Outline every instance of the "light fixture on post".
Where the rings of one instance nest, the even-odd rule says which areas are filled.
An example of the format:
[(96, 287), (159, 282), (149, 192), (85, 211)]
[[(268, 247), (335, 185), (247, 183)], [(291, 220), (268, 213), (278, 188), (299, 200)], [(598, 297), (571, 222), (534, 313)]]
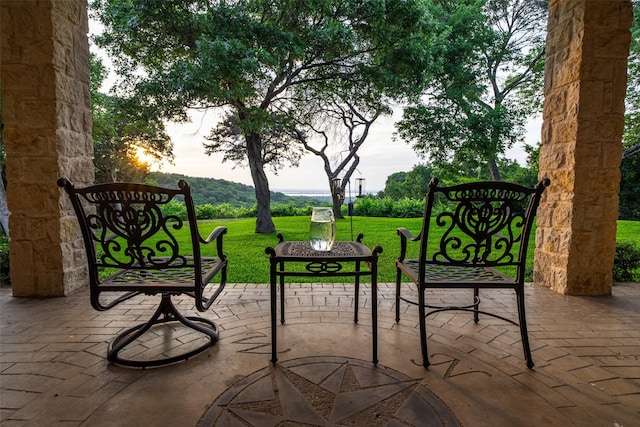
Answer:
[(364, 197), (365, 193), (365, 187), (366, 179), (364, 178), (357, 178), (355, 179), (356, 187), (356, 192), (357, 190), (356, 197), (359, 198)]

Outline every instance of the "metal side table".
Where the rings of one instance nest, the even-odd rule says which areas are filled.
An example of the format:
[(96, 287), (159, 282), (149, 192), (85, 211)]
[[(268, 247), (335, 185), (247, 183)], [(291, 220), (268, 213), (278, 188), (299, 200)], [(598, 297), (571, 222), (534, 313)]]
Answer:
[[(335, 242), (331, 251), (325, 252), (313, 251), (308, 241), (297, 241), (285, 242), (282, 234), (278, 233), (279, 244), (274, 248), (268, 246), (264, 251), (270, 255), (270, 291), (271, 313), (272, 355), (271, 361), (274, 365), (277, 361), (276, 305), (277, 281), (279, 277), (280, 289), (280, 302), (281, 324), (285, 323), (284, 286), (286, 277), (353, 277), (355, 282), (354, 322), (358, 323), (358, 306), (360, 278), (364, 276), (371, 276), (372, 309), (373, 364), (377, 364), (377, 268), (378, 254), (382, 252), (382, 248), (378, 246), (374, 247), (373, 251), (361, 243), (364, 234), (359, 234), (355, 242)], [(300, 266), (296, 269), (292, 263), (304, 263), (304, 271)], [(362, 264), (366, 265), (368, 269), (361, 269)]]

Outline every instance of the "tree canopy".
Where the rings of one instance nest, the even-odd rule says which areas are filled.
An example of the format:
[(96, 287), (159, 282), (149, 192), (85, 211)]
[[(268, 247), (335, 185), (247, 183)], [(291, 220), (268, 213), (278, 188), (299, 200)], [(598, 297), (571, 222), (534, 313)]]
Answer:
[[(4, 126), (2, 122), (2, 97), (0, 96), (0, 179), (0, 226), (1, 228), (0, 233), (3, 233), (8, 236), (9, 234), (9, 211), (6, 198), (6, 178), (5, 174), (6, 160), (6, 155), (2, 139), (3, 130)], [(1, 87), (0, 89), (0, 94), (1, 96)]]
[(620, 201), (619, 214), (621, 219), (629, 219), (640, 220), (640, 1), (636, 0), (633, 3), (634, 16), (631, 31), (632, 35), (628, 65), (628, 77), (626, 103), (625, 126), (623, 138), (623, 146), (627, 155), (623, 157), (621, 165), (621, 185), (619, 197)]
[(106, 30), (95, 41), (113, 56), (122, 79), (121, 89), (135, 94), (144, 107), (169, 120), (186, 120), (189, 108), (223, 108), (227, 117), (221, 124), (213, 124), (208, 152), (224, 152), (226, 160), (247, 162), (253, 179), (258, 205), (256, 232), (273, 232), (274, 228), (269, 209), (270, 195), (265, 167), (281, 168), (286, 162), (295, 163), (301, 154), (295, 146), (301, 123), (316, 106), (308, 102), (312, 93), (317, 96), (347, 94), (349, 88), (365, 84), (392, 98), (407, 97), (424, 84), (431, 59), (430, 54), (438, 26), (431, 21), (423, 0), (319, 0), (300, 2), (285, 0), (240, 0), (231, 2), (206, 0), (93, 0), (92, 9)]
[(412, 144), (415, 150), (436, 165), (457, 165), (463, 168), (476, 169), (481, 162), (487, 164), (494, 180), (501, 180), (497, 162), (506, 150), (523, 137), (526, 119), (539, 108), (542, 95), (546, 17), (546, 1), (518, 0), (443, 0), (438, 2), (432, 2), (434, 14), (441, 20), (448, 42), (438, 46), (434, 55), (442, 59), (441, 66), (425, 88), (422, 100), (406, 108), (398, 127), (398, 136)]
[(150, 164), (140, 159), (140, 153), (155, 160), (167, 159), (171, 160), (173, 156), (171, 140), (167, 134), (163, 123), (151, 114), (146, 114), (135, 99), (101, 93), (102, 85), (107, 75), (107, 70), (98, 57), (92, 54), (90, 58), (90, 88), (92, 103), (91, 107), (93, 123), (92, 134), (94, 145), (94, 164), (97, 182), (113, 182), (117, 181), (142, 182), (149, 173)]
[[(387, 178), (384, 191), (379, 196), (391, 198), (396, 201), (403, 199), (423, 200), (427, 191), (430, 180), (437, 176), (443, 185), (453, 185), (480, 180), (484, 181), (492, 179), (487, 164), (475, 170), (458, 170), (450, 164), (443, 167), (437, 167), (430, 164), (420, 164), (413, 167), (411, 171), (394, 173)], [(521, 166), (517, 161), (506, 159), (499, 159), (497, 163), (506, 181), (534, 188), (538, 180), (538, 165), (539, 149), (530, 149), (527, 166)]]

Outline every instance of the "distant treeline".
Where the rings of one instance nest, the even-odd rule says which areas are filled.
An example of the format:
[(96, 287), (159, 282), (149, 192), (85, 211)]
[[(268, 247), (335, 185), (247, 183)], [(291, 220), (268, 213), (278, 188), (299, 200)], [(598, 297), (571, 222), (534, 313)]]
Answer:
[[(166, 173), (160, 172), (153, 172), (147, 177), (146, 182), (152, 184), (170, 188), (176, 188), (179, 180), (183, 179), (190, 185), (193, 199), (196, 206), (209, 204), (214, 205), (225, 203), (235, 207), (248, 208), (252, 208), (256, 202), (254, 187), (222, 179), (195, 177), (191, 177), (179, 174)], [(288, 196), (280, 192), (271, 192), (271, 202), (274, 204), (292, 205), (296, 207), (301, 208), (311, 205), (323, 206), (330, 203), (330, 198), (313, 198), (301, 196)]]
[[(179, 174), (174, 174), (155, 172), (147, 176), (146, 182), (152, 184), (170, 188), (176, 188), (178, 181), (182, 179), (189, 183), (196, 208), (197, 219), (230, 218), (256, 217), (256, 205), (254, 187), (221, 179), (192, 177)], [(424, 199), (407, 199), (393, 200), (389, 197), (382, 194), (376, 196), (370, 195), (356, 200), (353, 213), (358, 216), (387, 217), (421, 217), (424, 207)], [(271, 192), (272, 198), (271, 210), (273, 217), (310, 215), (312, 206), (331, 206), (331, 198), (296, 196), (288, 196), (279, 192)], [(171, 203), (165, 207), (168, 213), (186, 219), (186, 211), (183, 205), (176, 203)], [(345, 203), (341, 208), (342, 214), (348, 217), (348, 207)]]

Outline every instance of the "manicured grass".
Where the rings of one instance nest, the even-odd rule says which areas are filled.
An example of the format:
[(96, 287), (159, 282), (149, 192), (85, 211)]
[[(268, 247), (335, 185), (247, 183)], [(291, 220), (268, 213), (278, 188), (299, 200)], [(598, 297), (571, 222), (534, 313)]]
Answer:
[[(224, 245), (229, 261), (229, 283), (269, 283), (269, 260), (264, 251), (267, 246), (274, 246), (279, 242), (275, 234), (255, 234), (255, 219), (239, 219), (237, 220), (208, 220), (199, 222), (201, 233), (206, 236), (213, 227), (224, 224), (228, 229)], [(389, 218), (353, 217), (353, 240), (359, 232), (364, 234), (363, 243), (371, 248), (377, 244), (383, 248), (379, 261), (379, 282), (395, 282), (395, 261), (399, 253), (399, 238), (396, 233), (396, 228), (403, 227), (415, 234), (421, 229), (421, 218)], [(277, 231), (284, 235), (285, 240), (307, 240), (308, 236), (310, 217), (279, 217), (274, 219)], [(619, 221), (617, 235), (619, 240), (632, 241), (640, 246), (640, 221)], [(337, 220), (337, 240), (351, 241), (351, 218)], [(530, 240), (527, 264), (532, 268), (535, 239), (535, 230)], [(335, 278), (336, 283), (345, 279)], [(214, 249), (211, 244), (210, 251)]]
[(640, 221), (617, 221), (617, 230), (616, 235), (617, 241), (623, 242), (632, 242), (640, 246)]
[[(255, 225), (255, 219), (240, 219), (236, 220), (209, 220), (200, 222), (201, 233), (206, 235), (211, 228), (220, 225), (226, 226), (228, 231), (224, 238), (224, 247), (229, 259), (229, 283), (269, 283), (269, 259), (265, 252), (265, 247), (277, 245), (278, 241), (275, 233), (269, 234), (258, 234), (254, 233)], [(395, 260), (398, 255), (399, 247), (399, 240), (395, 230), (399, 227), (405, 227), (416, 233), (420, 230), (421, 219), (370, 218), (358, 217), (353, 217), (353, 240), (360, 233), (364, 234), (363, 243), (371, 248), (377, 245), (383, 247), (383, 252), (380, 256), (378, 265), (379, 273), (379, 281), (391, 282), (395, 280)], [(274, 219), (277, 231), (282, 233), (286, 241), (303, 240), (308, 240), (310, 217), (279, 217)], [(351, 241), (351, 218), (336, 220), (337, 240)], [(346, 279), (334, 278), (335, 283)]]

